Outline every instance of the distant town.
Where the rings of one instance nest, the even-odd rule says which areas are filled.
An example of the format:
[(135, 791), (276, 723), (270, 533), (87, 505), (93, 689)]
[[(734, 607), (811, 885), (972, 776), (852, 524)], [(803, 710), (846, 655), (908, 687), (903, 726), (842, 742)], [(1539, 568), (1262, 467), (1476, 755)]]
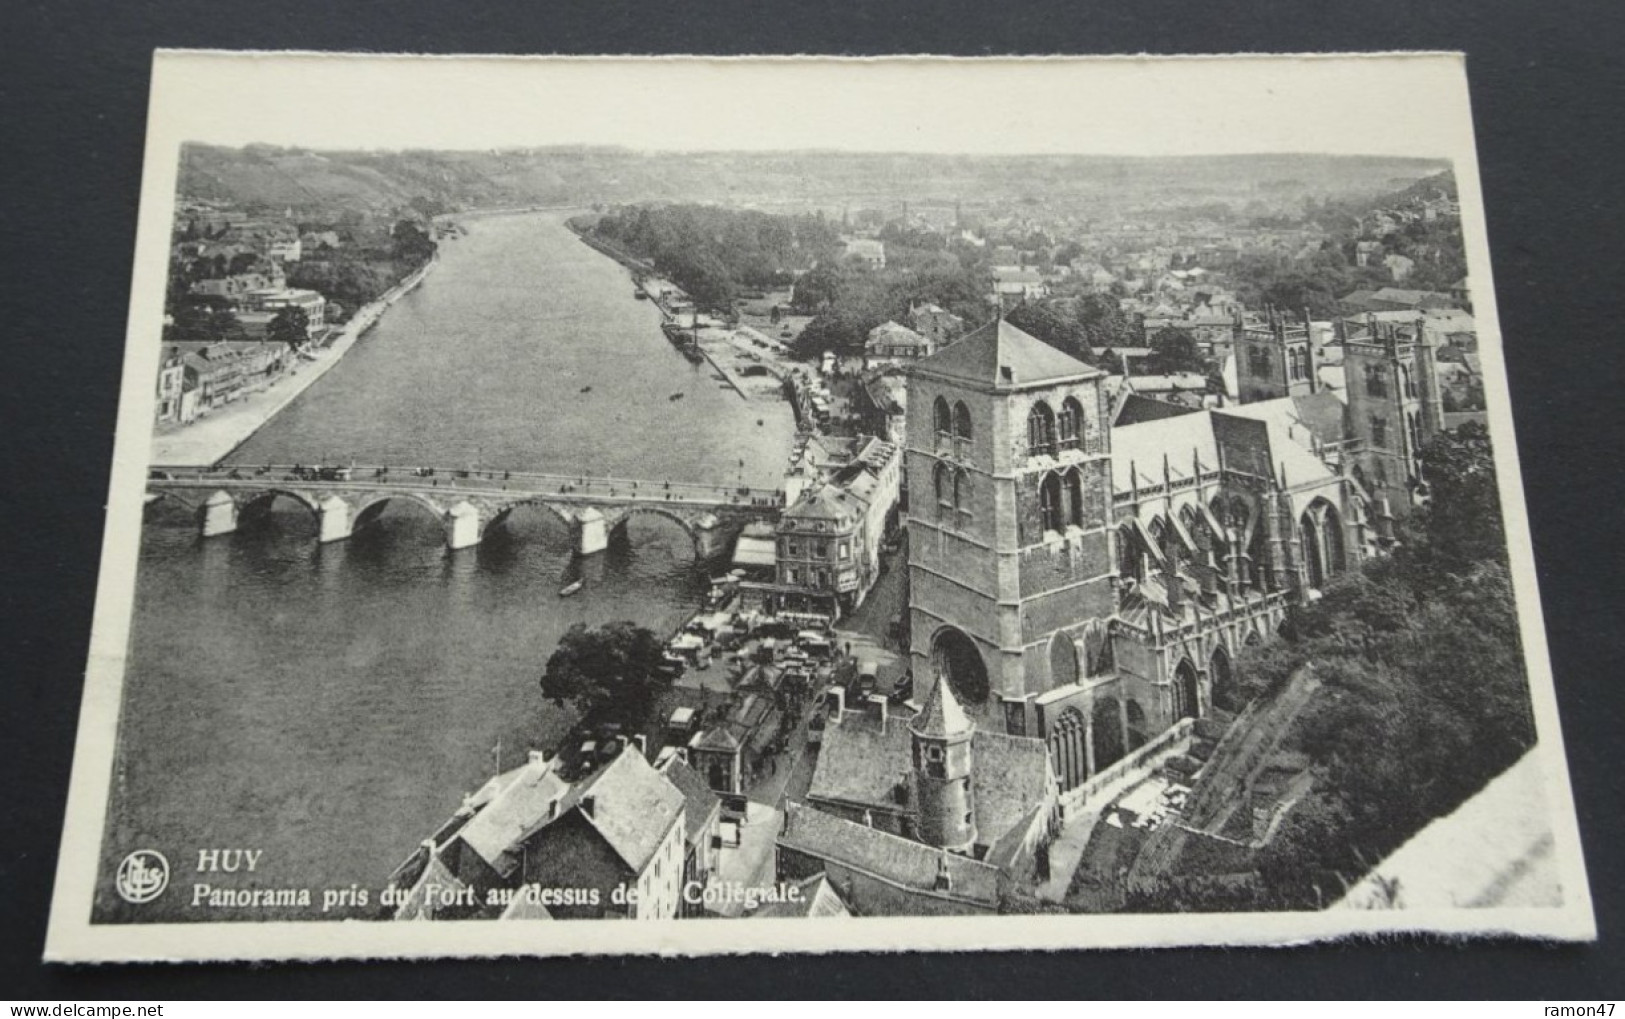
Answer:
[[(374, 916), (402, 919), (776, 917), (1399, 907), (1440, 893), (1389, 858), (1412, 838), (1471, 839), (1451, 818), (1470, 797), (1498, 794), (1533, 742), (1484, 419), (1484, 387), (1453, 174), (1430, 165), (1347, 189), (1279, 175), (1212, 196), (1193, 186), (1120, 185), (1135, 203), (933, 193), (833, 194), (765, 202), (770, 183), (735, 201), (415, 198), (356, 211), (250, 203), (201, 186), (178, 204), (155, 417), (159, 436), (182, 434), (236, 403), (272, 414), (278, 381), (342, 354), (451, 247), (476, 242), (481, 214), (568, 206), (568, 230), (627, 274), (624, 299), (657, 308), (664, 342), (748, 406), (788, 401), (797, 425), (776, 490), (701, 488), (686, 480), (564, 478), (480, 465), (224, 465), (217, 454), (153, 472), (153, 492), (198, 493), (205, 535), (231, 532), (240, 509), (277, 487), (311, 506), (326, 542), (360, 531), (370, 501), (397, 492), (444, 510), (449, 548), (470, 547), (520, 502), (550, 505), (570, 522), (579, 558), (601, 553), (633, 512), (661, 512), (692, 535), (708, 592), (673, 633), (609, 619), (570, 628), (540, 672), (542, 694), (572, 720), (563, 739), (493, 752), (491, 774), (403, 855)], [(193, 154), (219, 178), (225, 155)]]

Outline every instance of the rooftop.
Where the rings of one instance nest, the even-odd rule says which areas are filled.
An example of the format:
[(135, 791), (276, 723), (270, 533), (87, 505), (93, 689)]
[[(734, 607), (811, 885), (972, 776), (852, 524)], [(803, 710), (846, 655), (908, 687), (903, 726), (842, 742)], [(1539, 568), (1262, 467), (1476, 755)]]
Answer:
[[(778, 839), (780, 845), (821, 859), (836, 861), (912, 891), (938, 894), (992, 908), (998, 903), (999, 871), (992, 866), (831, 815), (805, 805), (792, 802), (787, 805), (785, 826)], [(949, 889), (937, 889), (939, 874), (947, 873)]]
[(910, 369), (910, 374), (1008, 391), (1055, 382), (1085, 380), (1099, 377), (1104, 373), (1039, 340), (1000, 317), (971, 332), (959, 341), (931, 356), (916, 362)]

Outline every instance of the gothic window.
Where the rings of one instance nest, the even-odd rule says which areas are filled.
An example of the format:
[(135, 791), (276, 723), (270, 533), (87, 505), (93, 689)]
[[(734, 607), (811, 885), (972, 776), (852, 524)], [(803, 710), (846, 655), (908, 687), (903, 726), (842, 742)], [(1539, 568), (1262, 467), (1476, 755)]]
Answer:
[(1123, 579), (1139, 579), (1141, 559), (1133, 529), (1127, 524), (1117, 530), (1117, 552), (1119, 577)]
[(1062, 491), (1059, 477), (1053, 473), (1046, 473), (1040, 483), (1039, 496), (1039, 505), (1042, 529), (1047, 532), (1060, 532), (1063, 528)]
[(1405, 396), (1412, 399), (1416, 398), (1417, 394), (1413, 378), (1408, 367), (1402, 364), (1398, 369), (1400, 376), (1402, 390)]
[(1083, 527), (1083, 494), (1081, 473), (1075, 469), (1067, 472), (1065, 479), (1065, 513), (1066, 523), (1072, 526)]
[(1055, 421), (1053, 413), (1046, 403), (1039, 401), (1033, 407), (1028, 416), (1028, 450), (1030, 456), (1052, 455), (1056, 452)]
[(958, 401), (953, 408), (953, 429), (956, 438), (967, 446), (972, 438), (972, 428), (970, 412), (967, 406), (963, 401)]
[(1301, 360), (1301, 351), (1296, 348), (1291, 348), (1287, 351), (1288, 355), (1288, 372), (1290, 380), (1296, 381), (1302, 378), (1303, 372)]
[(945, 447), (950, 440), (952, 431), (952, 419), (947, 401), (939, 396), (934, 402), (933, 409), (933, 420), (939, 449)]
[(1387, 375), (1385, 366), (1372, 364), (1365, 366), (1365, 382), (1368, 395), (1375, 397), (1384, 397), (1388, 396)]
[(1249, 354), (1250, 374), (1257, 378), (1266, 379), (1271, 378), (1271, 358), (1268, 348), (1263, 346), (1249, 346)]
[(954, 502), (954, 489), (955, 485), (952, 470), (946, 463), (938, 462), (934, 470), (934, 486), (936, 498), (939, 509), (946, 510), (952, 509)]
[(1063, 402), (1061, 411), (1057, 421), (1059, 446), (1062, 449), (1080, 449), (1082, 419), (1082, 406), (1075, 398), (1069, 397)]
[(971, 486), (969, 474), (963, 468), (955, 472), (953, 480), (953, 506), (959, 516), (961, 524), (965, 522), (971, 514)]

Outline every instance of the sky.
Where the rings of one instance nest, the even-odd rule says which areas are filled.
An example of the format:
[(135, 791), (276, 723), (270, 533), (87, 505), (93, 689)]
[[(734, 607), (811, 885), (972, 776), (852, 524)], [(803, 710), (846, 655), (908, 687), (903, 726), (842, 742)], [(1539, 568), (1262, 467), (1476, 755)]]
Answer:
[(638, 149), (761, 151), (812, 149), (922, 153), (1155, 155), (1298, 152), (1445, 157), (1472, 148), (1463, 62), (1453, 54), (1364, 56), (980, 59), (380, 57), (376, 56), (162, 51), (155, 58), (150, 127), (154, 136), (229, 145), (259, 143), (327, 149), (480, 149), (561, 145), (615, 145)]

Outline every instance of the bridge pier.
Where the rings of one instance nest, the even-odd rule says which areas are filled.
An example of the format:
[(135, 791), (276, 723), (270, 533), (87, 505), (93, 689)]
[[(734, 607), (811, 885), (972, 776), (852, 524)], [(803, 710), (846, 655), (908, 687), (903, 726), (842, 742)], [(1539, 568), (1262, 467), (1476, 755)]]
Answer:
[(225, 491), (215, 491), (203, 504), (199, 512), (201, 536), (205, 538), (232, 533), (238, 528), (238, 508), (234, 499)]
[(577, 555), (589, 555), (605, 550), (608, 544), (609, 528), (604, 513), (594, 508), (589, 507), (582, 510), (575, 515), (574, 535)]
[(709, 561), (727, 553), (732, 533), (715, 514), (707, 513), (696, 520), (693, 529), (697, 558), (702, 561)]
[(448, 548), (454, 551), (478, 544), (481, 539), (481, 532), (479, 512), (475, 507), (465, 500), (458, 503), (446, 512), (444, 524)]
[(326, 543), (348, 539), (352, 532), (352, 522), (349, 504), (339, 497), (330, 495), (318, 502), (319, 528), (319, 542)]

